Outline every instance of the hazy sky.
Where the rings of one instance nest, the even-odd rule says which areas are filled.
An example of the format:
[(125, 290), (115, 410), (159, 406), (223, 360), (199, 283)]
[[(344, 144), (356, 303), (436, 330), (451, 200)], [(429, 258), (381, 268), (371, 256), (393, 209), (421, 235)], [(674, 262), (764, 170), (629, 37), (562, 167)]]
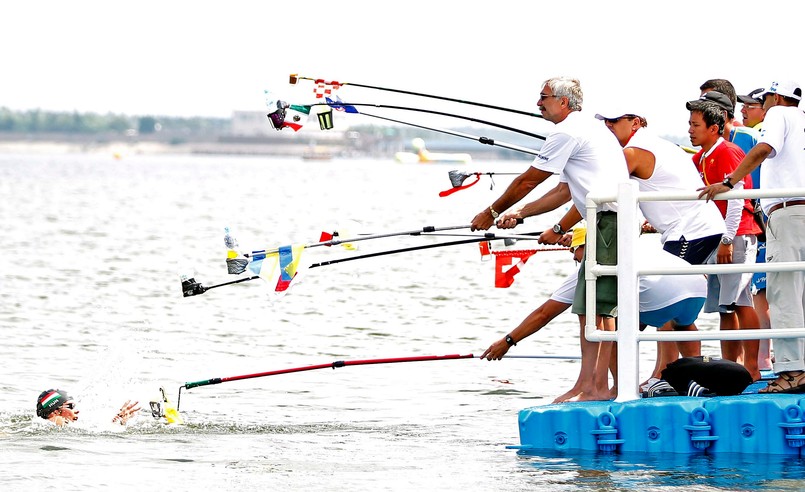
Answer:
[[(308, 81), (292, 89), (288, 83), (288, 74), (415, 91), (533, 111), (541, 81), (558, 74), (580, 78), (585, 95), (585, 110), (595, 111), (617, 99), (630, 100), (647, 115), (650, 127), (663, 134), (686, 134), (688, 114), (683, 103), (698, 96), (698, 86), (707, 78), (728, 78), (741, 94), (765, 85), (775, 78), (792, 78), (805, 84), (802, 23), (805, 3), (798, 1), (759, 2), (641, 1), (460, 1), (416, 0), (377, 2), (301, 0), (219, 1), (140, 0), (46, 1), (9, 1), (2, 6), (3, 27), (0, 31), (0, 105), (12, 108), (126, 113), (134, 115), (229, 116), (233, 110), (264, 110), (263, 89), (272, 89), (294, 102), (309, 102), (313, 85)], [(401, 103), (389, 93), (346, 86), (340, 95), (350, 102)], [(435, 100), (408, 100), (409, 105), (436, 109)], [(544, 123), (520, 120), (519, 126), (537, 132)], [(464, 107), (461, 114), (492, 119), (490, 114)], [(407, 114), (405, 121), (419, 121), (420, 115)]]

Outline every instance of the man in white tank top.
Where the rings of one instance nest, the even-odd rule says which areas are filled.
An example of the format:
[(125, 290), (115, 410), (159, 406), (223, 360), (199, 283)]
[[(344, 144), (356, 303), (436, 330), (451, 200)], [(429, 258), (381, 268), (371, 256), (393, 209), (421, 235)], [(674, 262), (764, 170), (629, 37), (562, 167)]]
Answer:
[[(638, 183), (640, 191), (673, 193), (690, 191), (692, 186), (701, 186), (702, 181), (687, 152), (671, 142), (655, 135), (646, 128), (648, 123), (639, 110), (627, 104), (596, 114), (616, 137), (623, 148), (630, 177)], [(714, 202), (690, 201), (671, 201), (639, 202), (641, 212), (650, 224), (660, 233), (663, 249), (693, 264), (704, 264), (709, 256), (717, 249), (722, 235), (726, 230), (724, 221)], [(682, 342), (658, 342), (658, 359), (652, 377), (658, 378), (667, 364), (677, 359), (680, 353), (685, 357), (700, 356), (701, 343), (697, 341)], [(669, 324), (660, 329), (668, 332), (675, 328)], [(687, 328), (695, 331), (695, 324)]]

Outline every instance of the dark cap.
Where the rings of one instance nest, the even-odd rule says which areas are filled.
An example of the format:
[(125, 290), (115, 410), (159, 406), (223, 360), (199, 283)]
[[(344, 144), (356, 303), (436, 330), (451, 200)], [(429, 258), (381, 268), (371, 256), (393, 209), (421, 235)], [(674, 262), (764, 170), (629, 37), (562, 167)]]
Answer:
[(741, 103), (746, 104), (763, 104), (763, 100), (759, 98), (761, 94), (765, 90), (763, 88), (759, 88), (752, 91), (746, 95), (738, 95), (737, 98)]
[(58, 409), (66, 402), (70, 400), (69, 396), (65, 391), (56, 389), (49, 389), (40, 394), (37, 400), (36, 410), (37, 416), (47, 420), (51, 413)]
[(694, 108), (696, 102), (707, 102), (714, 103), (723, 109), (730, 112), (734, 112), (734, 107), (728, 96), (720, 92), (714, 91), (710, 91), (701, 95), (698, 100), (690, 101), (686, 102), (686, 108), (691, 111), (693, 106)]

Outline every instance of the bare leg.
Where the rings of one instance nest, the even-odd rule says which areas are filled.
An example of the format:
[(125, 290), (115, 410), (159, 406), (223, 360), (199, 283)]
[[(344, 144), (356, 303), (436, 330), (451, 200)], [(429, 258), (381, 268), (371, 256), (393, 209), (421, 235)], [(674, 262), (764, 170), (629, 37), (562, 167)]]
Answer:
[[(766, 290), (762, 288), (753, 298), (755, 308), (758, 318), (760, 328), (767, 329), (771, 327), (769, 315), (769, 311), (768, 302), (766, 298)], [(768, 339), (759, 340), (758, 366), (760, 370), (769, 370), (772, 368), (771, 355), (771, 341)]]
[[(685, 344), (689, 342), (658, 342), (658, 355), (654, 370), (652, 373), (651, 377), (660, 379), (662, 370), (670, 363), (678, 359), (680, 352), (679, 343)], [(669, 321), (657, 330), (660, 331), (671, 331), (674, 329), (674, 325), (672, 321)]]
[[(737, 362), (742, 355), (742, 345), (741, 341), (727, 340), (721, 340), (721, 346), (722, 358)], [(737, 330), (739, 327), (737, 315), (734, 313), (720, 313), (720, 330)]]
[[(689, 341), (681, 341), (675, 342), (682, 357), (695, 357), (701, 355), (701, 340), (691, 340)], [(674, 329), (677, 331), (697, 331), (696, 323), (685, 326), (675, 325)]]
[[(609, 370), (613, 350), (615, 342), (599, 342), (599, 349), (593, 376), (593, 387), (586, 391), (584, 391), (578, 395), (578, 401), (593, 401), (608, 400), (611, 396), (608, 382)], [(596, 320), (598, 328), (605, 331), (615, 331), (615, 319), (598, 316)]]
[[(758, 360), (759, 340), (754, 339), (752, 340), (744, 340), (740, 341), (744, 353), (743, 363), (744, 367), (748, 370), (754, 381), (758, 381), (761, 377), (758, 367)], [(741, 328), (746, 329), (752, 329), (759, 327), (759, 320), (755, 308), (751, 306), (736, 306), (736, 314)]]
[(577, 396), (586, 391), (589, 392), (593, 390), (593, 377), (599, 350), (599, 343), (588, 341), (584, 335), (586, 319), (585, 315), (579, 315), (580, 328), (581, 364), (581, 368), (576, 382), (570, 390), (556, 398), (552, 403), (557, 403), (567, 401)]
[(617, 343), (615, 342), (612, 347), (610, 361), (609, 365), (609, 369), (613, 379), (613, 386), (609, 388), (608, 395), (608, 399), (613, 399), (617, 398), (618, 390), (618, 364), (617, 347)]

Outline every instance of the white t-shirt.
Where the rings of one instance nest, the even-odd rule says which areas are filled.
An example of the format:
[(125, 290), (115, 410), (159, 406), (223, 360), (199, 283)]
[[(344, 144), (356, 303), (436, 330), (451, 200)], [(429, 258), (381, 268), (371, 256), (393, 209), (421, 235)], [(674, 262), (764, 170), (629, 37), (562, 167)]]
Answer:
[[(714, 202), (701, 200), (688, 201), (648, 201), (640, 202), (640, 209), (644, 216), (661, 234), (661, 242), (678, 240), (683, 236), (689, 241), (726, 232), (724, 220)], [(642, 179), (632, 176), (639, 186), (639, 191), (652, 192), (691, 192), (703, 186), (703, 182), (690, 157), (684, 150), (667, 140), (658, 137), (645, 129), (639, 129), (632, 137), (625, 147), (641, 149), (652, 153), (655, 158), (655, 168), (650, 178)]]
[[(639, 312), (649, 312), (664, 308), (682, 300), (692, 298), (707, 298), (707, 284), (705, 276), (701, 274), (686, 275), (659, 275), (641, 276), (639, 280)], [(658, 248), (645, 248), (640, 251), (637, 263), (639, 268), (659, 268), (690, 267), (689, 263), (675, 255)]]
[(554, 292), (549, 298), (555, 301), (572, 305), (574, 300), (575, 289), (577, 284), (578, 274), (578, 270), (568, 276), (562, 285), (554, 291)]
[[(797, 107), (789, 106), (774, 106), (767, 111), (758, 143), (765, 143), (772, 147), (772, 151), (768, 158), (762, 164), (760, 173), (762, 189), (789, 188), (805, 187), (805, 114)], [(805, 199), (805, 197), (792, 197), (788, 198), (761, 198), (761, 206), (764, 212), (768, 215), (770, 208), (777, 203), (799, 199)]]
[[(707, 292), (706, 278), (700, 274), (693, 275), (662, 275), (640, 276), (639, 281), (639, 312), (649, 312), (664, 308), (682, 300), (692, 298), (706, 298)], [(665, 268), (670, 268), (678, 266), (689, 267), (689, 263), (675, 255), (661, 249), (652, 247), (643, 249), (640, 253), (638, 260), (638, 268), (654, 267)], [(552, 300), (572, 305), (577, 282), (578, 272), (570, 275), (564, 282), (551, 296)]]
[[(560, 175), (560, 181), (568, 183), (573, 203), (584, 217), (586, 195), (592, 191), (609, 194), (616, 194), (618, 183), (628, 180), (628, 173), (622, 150), (616, 138), (600, 121), (581, 112), (573, 111), (563, 121), (557, 124), (546, 140), (533, 162), (532, 166), (540, 170)], [(602, 210), (617, 210), (616, 203), (603, 204)]]

